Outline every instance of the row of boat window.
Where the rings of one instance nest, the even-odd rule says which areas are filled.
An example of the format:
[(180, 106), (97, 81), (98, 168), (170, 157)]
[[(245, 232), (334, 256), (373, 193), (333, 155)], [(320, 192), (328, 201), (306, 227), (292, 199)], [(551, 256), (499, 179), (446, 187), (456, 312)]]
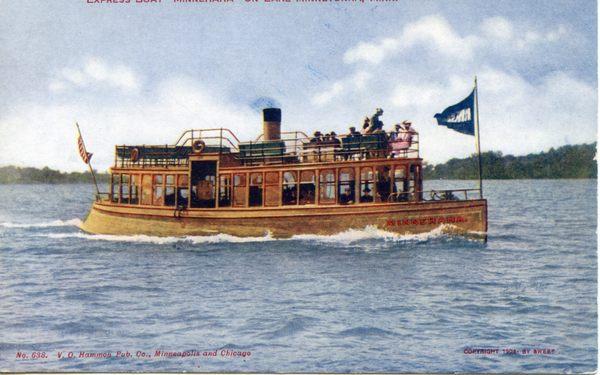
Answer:
[(348, 204), (399, 201), (408, 201), (415, 198), (415, 187), (418, 182), (418, 165), (391, 165), (374, 167), (325, 169), (317, 170), (229, 173), (220, 173), (216, 184), (216, 175), (206, 175), (199, 181), (194, 181), (190, 189), (188, 174), (112, 174), (111, 200), (116, 203), (164, 206), (201, 207), (246, 207), (307, 205), (316, 204)]

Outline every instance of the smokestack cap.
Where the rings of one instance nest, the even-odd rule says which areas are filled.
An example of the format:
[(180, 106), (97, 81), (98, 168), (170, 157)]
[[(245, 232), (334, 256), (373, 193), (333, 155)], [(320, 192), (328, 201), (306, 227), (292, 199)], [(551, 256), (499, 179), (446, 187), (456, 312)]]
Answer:
[(264, 109), (263, 110), (263, 120), (266, 122), (281, 122), (281, 109), (279, 108), (266, 108)]

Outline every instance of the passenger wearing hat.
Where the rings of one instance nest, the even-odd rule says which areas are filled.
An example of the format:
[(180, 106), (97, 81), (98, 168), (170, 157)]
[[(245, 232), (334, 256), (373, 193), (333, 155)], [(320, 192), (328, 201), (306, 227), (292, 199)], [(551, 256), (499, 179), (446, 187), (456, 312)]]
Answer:
[(366, 186), (360, 199), (361, 204), (362, 203), (366, 203), (373, 202), (373, 196), (369, 193), (371, 193), (371, 189), (367, 186)]
[(402, 136), (402, 140), (408, 142), (410, 146), (411, 142), (412, 144), (413, 135), (417, 133), (411, 128), (412, 123), (410, 121), (406, 120), (401, 123), (405, 126), (404, 127)]
[(398, 140), (402, 129), (402, 125), (399, 123), (398, 123), (394, 125), (394, 130), (390, 132), (389, 140), (392, 141)]
[(315, 132), (312, 139), (311, 138), (310, 143), (314, 144), (319, 143), (322, 141), (322, 133), (319, 131), (315, 131)]
[(361, 133), (355, 130), (357, 129), (353, 126), (352, 126), (350, 127), (349, 128), (349, 135), (354, 136), (361, 136)]

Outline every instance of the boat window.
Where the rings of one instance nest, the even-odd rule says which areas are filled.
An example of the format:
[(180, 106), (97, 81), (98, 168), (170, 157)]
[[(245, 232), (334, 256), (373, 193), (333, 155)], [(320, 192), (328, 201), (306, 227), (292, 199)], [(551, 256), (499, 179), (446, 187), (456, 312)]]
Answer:
[(125, 174), (121, 174), (121, 182), (120, 189), (121, 203), (129, 204), (130, 189), (129, 182), (129, 175)]
[(282, 190), (280, 187), (279, 176), (279, 172), (265, 172), (265, 206), (279, 206), (281, 201), (281, 194)]
[(146, 174), (142, 176), (142, 184), (141, 203), (144, 205), (151, 205), (152, 203), (152, 176), (147, 174)]
[(242, 207), (246, 206), (246, 174), (234, 174), (233, 183), (234, 181), (234, 198), (233, 202), (234, 206)]
[(219, 182), (219, 207), (231, 207), (231, 174), (221, 174)]
[(408, 191), (411, 192), (410, 197), (410, 198), (414, 198), (415, 195), (417, 190), (416, 188), (417, 184), (417, 172), (418, 166), (413, 164), (411, 164), (409, 170), (408, 187)]
[(409, 195), (408, 191), (409, 187), (407, 179), (406, 170), (406, 166), (402, 165), (396, 165), (394, 168), (394, 192), (397, 193), (396, 198), (397, 201), (409, 201)]
[(153, 199), (152, 204), (158, 206), (162, 206), (164, 203), (164, 195), (163, 180), (163, 176), (161, 175), (154, 175), (153, 178)]
[(376, 168), (376, 189), (375, 202), (387, 202), (390, 196), (392, 182), (391, 173), (391, 168), (388, 166), (380, 166)]
[(300, 183), (299, 204), (302, 205), (311, 204), (315, 204), (315, 196), (316, 186), (315, 171), (302, 171), (300, 174)]
[(298, 189), (298, 183), (297, 172), (293, 171), (288, 171), (283, 173), (282, 197), (282, 201), (283, 205), (296, 205), (298, 202), (298, 197), (297, 193)]
[(338, 202), (341, 204), (352, 204), (356, 202), (355, 195), (355, 183), (354, 168), (341, 168), (339, 171), (338, 196)]
[(249, 206), (255, 207), (262, 206), (263, 200), (263, 176), (262, 172), (258, 173), (250, 173), (249, 200)]
[(319, 192), (320, 190), (319, 199), (319, 204), (331, 204), (335, 203), (335, 170), (321, 170), (319, 176)]
[(369, 203), (373, 202), (374, 186), (373, 169), (370, 167), (363, 167), (361, 170), (360, 193), (361, 194), (360, 199), (360, 203)]
[(139, 204), (139, 186), (140, 184), (139, 175), (131, 175), (131, 187), (130, 204)]
[(176, 204), (180, 207), (187, 207), (189, 200), (189, 181), (187, 175), (179, 174), (181, 175), (177, 175), (177, 200)]
[(173, 175), (166, 175), (165, 184), (165, 205), (168, 206), (175, 206), (176, 201), (175, 190), (175, 176)]
[(112, 177), (112, 181), (111, 186), (112, 186), (111, 191), (112, 202), (117, 203), (119, 202), (119, 191), (120, 175), (118, 174), (112, 174), (111, 179)]

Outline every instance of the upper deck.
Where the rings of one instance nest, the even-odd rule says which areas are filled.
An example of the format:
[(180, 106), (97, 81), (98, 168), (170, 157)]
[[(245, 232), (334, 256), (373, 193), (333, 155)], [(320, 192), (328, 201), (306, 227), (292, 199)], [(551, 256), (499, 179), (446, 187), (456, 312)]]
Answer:
[(231, 130), (225, 128), (197, 129), (186, 130), (172, 145), (126, 145), (116, 146), (114, 168), (124, 168), (129, 169), (170, 167), (174, 166), (187, 167), (191, 160), (208, 155), (215, 156), (228, 167), (294, 165), (337, 162), (348, 163), (365, 160), (387, 158), (419, 159), (419, 134), (413, 130), (405, 131), (386, 132), (382, 130), (368, 133), (354, 132), (337, 136), (334, 132), (322, 136), (316, 135), (312, 137), (301, 131), (280, 132), (280, 112), (274, 116), (270, 115), (267, 108), (264, 116), (263, 133), (254, 140), (242, 142)]

